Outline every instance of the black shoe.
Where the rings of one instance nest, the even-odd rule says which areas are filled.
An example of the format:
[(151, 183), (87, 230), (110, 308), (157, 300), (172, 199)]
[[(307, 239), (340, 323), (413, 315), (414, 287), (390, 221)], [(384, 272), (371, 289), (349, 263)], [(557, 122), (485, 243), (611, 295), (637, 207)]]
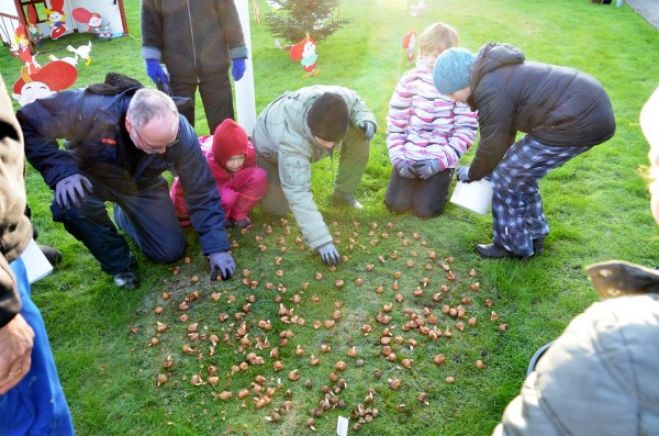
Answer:
[(497, 244), (476, 244), (475, 249), (482, 258), (499, 259), (503, 259), (507, 258), (514, 259), (527, 259), (528, 257), (518, 255), (512, 252)]
[(134, 258), (132, 258), (127, 268), (123, 271), (119, 273), (113, 275), (113, 280), (116, 286), (122, 289), (126, 289), (131, 290), (135, 289), (139, 287), (139, 280), (137, 275), (136, 266), (136, 262)]
[(544, 249), (544, 242), (545, 238), (544, 236), (536, 239), (533, 239), (533, 245), (534, 255), (539, 255), (543, 253)]
[(50, 263), (50, 264), (54, 266), (58, 264), (62, 261), (62, 253), (58, 250), (56, 248), (44, 245), (39, 245), (39, 248)]
[(122, 289), (126, 289), (131, 290), (135, 289), (139, 287), (139, 281), (137, 275), (135, 271), (126, 271), (113, 275), (113, 280), (116, 286)]
[(354, 208), (355, 209), (364, 209), (364, 206), (358, 201), (356, 199), (352, 194), (339, 193), (335, 192), (332, 197), (332, 203), (338, 206)]

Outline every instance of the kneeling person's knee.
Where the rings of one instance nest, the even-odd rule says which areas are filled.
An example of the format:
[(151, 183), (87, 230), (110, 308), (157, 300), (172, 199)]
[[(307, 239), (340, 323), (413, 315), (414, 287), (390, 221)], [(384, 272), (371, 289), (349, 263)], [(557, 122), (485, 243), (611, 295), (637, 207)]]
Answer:
[(445, 207), (446, 206), (442, 205), (434, 208), (424, 207), (417, 207), (412, 210), (413, 214), (417, 217), (423, 219), (435, 218), (443, 213)]
[(174, 262), (183, 257), (185, 250), (185, 242), (182, 238), (180, 241), (168, 240), (157, 246), (144, 251), (145, 256), (154, 262), (164, 264)]

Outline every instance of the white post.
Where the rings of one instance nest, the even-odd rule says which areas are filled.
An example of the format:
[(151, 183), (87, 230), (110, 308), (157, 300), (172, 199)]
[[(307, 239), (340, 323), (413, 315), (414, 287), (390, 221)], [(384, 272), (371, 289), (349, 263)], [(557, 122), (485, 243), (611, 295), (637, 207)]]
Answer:
[(246, 46), (248, 51), (248, 57), (246, 61), (246, 70), (243, 77), (239, 81), (235, 82), (235, 88), (237, 119), (238, 123), (244, 128), (248, 135), (252, 134), (256, 121), (255, 93), (252, 61), (253, 55), (251, 44), (251, 37), (249, 15), (249, 0), (234, 0), (238, 12)]

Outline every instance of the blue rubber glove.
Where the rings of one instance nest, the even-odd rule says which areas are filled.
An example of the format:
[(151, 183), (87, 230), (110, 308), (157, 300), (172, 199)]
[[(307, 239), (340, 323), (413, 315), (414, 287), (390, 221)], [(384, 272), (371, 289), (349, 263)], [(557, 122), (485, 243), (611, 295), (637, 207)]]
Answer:
[(229, 252), (216, 252), (218, 253), (213, 253), (208, 256), (211, 270), (211, 281), (217, 280), (218, 274), (220, 275), (222, 280), (228, 280), (235, 274), (236, 266), (234, 259)]
[(406, 178), (413, 179), (417, 177), (416, 171), (409, 162), (403, 159), (399, 159), (394, 163), (394, 167), (400, 177)]
[(246, 64), (245, 62), (246, 58), (234, 58), (232, 61), (232, 75), (234, 79), (234, 81), (239, 81), (243, 76), (245, 72), (246, 68)]
[(413, 165), (417, 173), (421, 179), (426, 180), (438, 173), (442, 169), (439, 160), (435, 159), (429, 159), (427, 160), (422, 160), (417, 162)]
[(340, 264), (341, 258), (337, 249), (334, 244), (331, 242), (316, 248), (321, 257), (324, 263), (329, 266), (336, 265)]
[(158, 60), (154, 59), (145, 59), (146, 67), (146, 71), (148, 76), (156, 85), (160, 83), (165, 84), (169, 82), (169, 78), (162, 68)]
[(469, 177), (469, 167), (467, 166), (461, 166), (457, 171), (457, 180), (464, 183), (469, 183), (472, 181)]
[(372, 139), (376, 131), (376, 125), (373, 123), (369, 121), (364, 121), (360, 123), (359, 122), (358, 126), (364, 133), (365, 137), (370, 140)]
[(84, 176), (80, 174), (74, 174), (64, 178), (57, 182), (55, 189), (55, 200), (58, 205), (69, 210), (72, 206), (79, 207), (87, 192), (92, 192), (92, 183)]

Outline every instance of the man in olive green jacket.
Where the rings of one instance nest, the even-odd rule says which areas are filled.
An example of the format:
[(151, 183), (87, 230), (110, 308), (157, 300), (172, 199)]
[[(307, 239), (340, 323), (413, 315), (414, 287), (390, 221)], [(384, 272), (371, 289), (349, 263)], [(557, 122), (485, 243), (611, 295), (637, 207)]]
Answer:
[(269, 104), (258, 117), (253, 137), (257, 153), (257, 163), (269, 173), (269, 189), (261, 204), (264, 211), (283, 216), (291, 210), (308, 245), (318, 251), (326, 265), (337, 265), (341, 260), (329, 231), (314, 201), (311, 189), (311, 164), (327, 156), (332, 156), (334, 149), (340, 149), (340, 158), (338, 172), (335, 180), (333, 202), (356, 208), (363, 208), (354, 196), (354, 192), (362, 176), (368, 160), (370, 142), (377, 128), (374, 115), (355, 92), (344, 87), (317, 85), (284, 94)]

